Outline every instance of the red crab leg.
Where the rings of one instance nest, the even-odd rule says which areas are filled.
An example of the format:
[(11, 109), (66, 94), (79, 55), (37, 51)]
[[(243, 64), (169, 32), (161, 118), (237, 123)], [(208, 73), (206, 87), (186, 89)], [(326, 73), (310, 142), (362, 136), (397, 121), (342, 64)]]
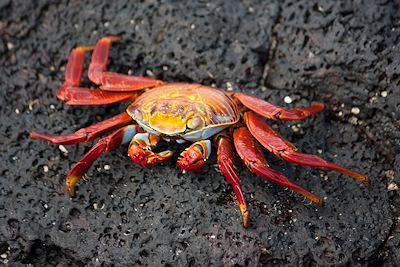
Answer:
[(79, 87), (82, 76), (84, 61), (84, 53), (90, 51), (94, 48), (91, 46), (86, 47), (78, 47), (72, 50), (69, 57), (65, 72), (65, 80), (57, 94), (57, 98), (69, 105), (101, 105), (119, 102), (129, 99), (135, 98), (137, 94), (127, 92), (123, 93), (103, 92), (99, 90), (95, 90)]
[(33, 132), (30, 135), (31, 138), (44, 140), (56, 144), (60, 144), (67, 145), (74, 144), (91, 141), (101, 135), (105, 132), (125, 125), (131, 122), (132, 118), (125, 112), (108, 119), (79, 130), (74, 133), (68, 135), (60, 136), (56, 135)]
[(110, 48), (112, 42), (120, 41), (122, 39), (117, 36), (109, 36), (101, 39), (97, 42), (94, 50), (92, 56), (91, 62), (89, 66), (88, 76), (90, 80), (96, 84), (101, 85), (101, 90), (112, 91), (134, 91), (147, 88), (150, 88), (164, 84), (165, 82), (146, 77), (133, 76), (125, 75), (117, 73), (110, 72), (106, 72), (106, 67), (108, 60)]
[[(123, 101), (128, 100), (132, 101), (137, 98), (138, 94), (134, 93), (115, 93), (98, 90), (94, 90), (85, 88), (73, 87), (66, 87), (63, 92), (62, 99), (68, 105), (106, 105), (114, 103), (122, 102)], [(60, 96), (60, 94), (57, 95)]]
[(203, 167), (211, 152), (211, 144), (209, 140), (203, 140), (196, 142), (182, 152), (177, 162), (178, 167), (185, 171), (189, 171), (196, 172), (200, 171), (202, 167)]
[(217, 140), (218, 151), (217, 154), (217, 159), (219, 168), (227, 181), (232, 187), (237, 199), (240, 211), (242, 215), (243, 225), (246, 229), (248, 226), (250, 217), (246, 202), (242, 190), (240, 180), (235, 171), (236, 169), (234, 163), (234, 158), (232, 148), (230, 141), (227, 137), (221, 136)]
[(368, 177), (362, 174), (345, 168), (326, 161), (314, 155), (299, 153), (294, 145), (285, 140), (266, 123), (263, 120), (260, 116), (252, 112), (245, 112), (244, 119), (248, 128), (253, 136), (267, 149), (275, 155), (280, 158), (287, 161), (302, 165), (328, 169), (336, 171), (352, 177), (367, 186), (369, 185), (369, 181)]
[(151, 152), (151, 149), (154, 148), (161, 139), (160, 137), (147, 133), (140, 133), (135, 135), (133, 139), (129, 146), (128, 155), (133, 162), (143, 167), (148, 166), (153, 166), (158, 165), (164, 162), (169, 160), (172, 156), (173, 152), (169, 150), (158, 153)]
[(67, 191), (71, 197), (76, 197), (75, 187), (78, 182), (81, 178), (89, 169), (92, 165), (95, 160), (103, 153), (108, 152), (120, 146), (121, 145), (129, 142), (137, 132), (141, 130), (140, 126), (134, 125), (129, 125), (122, 128), (110, 135), (101, 139), (94, 145), (90, 151), (86, 153), (80, 161), (74, 165), (74, 166), (67, 175), (66, 184)]
[(259, 148), (258, 145), (248, 130), (244, 127), (241, 127), (234, 130), (234, 142), (236, 150), (242, 160), (250, 171), (260, 176), (265, 179), (285, 187), (289, 188), (305, 197), (315, 203), (319, 205), (323, 205), (322, 201), (319, 197), (296, 184), (292, 182), (285, 176), (279, 172), (270, 168), (265, 159), (262, 152)]
[(269, 119), (276, 120), (283, 120), (287, 121), (294, 120), (301, 120), (306, 118), (314, 114), (321, 112), (324, 108), (324, 103), (317, 103), (312, 105), (308, 107), (302, 107), (290, 109), (287, 110), (281, 107), (273, 105), (265, 101), (255, 97), (246, 94), (240, 93), (234, 93), (233, 96), (240, 101), (243, 105), (257, 113)]

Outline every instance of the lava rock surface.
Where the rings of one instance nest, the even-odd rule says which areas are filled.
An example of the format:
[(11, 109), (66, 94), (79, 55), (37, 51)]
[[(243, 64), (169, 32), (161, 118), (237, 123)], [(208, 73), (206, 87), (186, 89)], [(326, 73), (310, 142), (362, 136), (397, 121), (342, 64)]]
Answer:
[[(400, 167), (400, 66), (400, 20), (399, 5), (390, 1), (222, 1), (137, 1), (39, 1), (6, 0), (0, 2), (0, 238), (0, 262), (16, 265), (29, 264), (36, 266), (267, 266), (324, 266), (328, 265), (369, 266), (375, 265), (394, 266), (400, 261), (400, 200), (398, 191)], [(113, 45), (108, 68), (117, 72), (151, 76), (168, 81), (194, 82), (245, 92), (285, 107), (303, 106), (315, 101), (323, 101), (328, 106), (324, 112), (305, 121), (288, 123), (271, 122), (282, 134), (303, 152), (316, 154), (326, 159), (369, 175), (373, 184), (368, 188), (338, 173), (288, 164), (266, 154), (270, 164), (304, 187), (325, 198), (326, 206), (311, 205), (298, 196), (250, 174), (238, 160), (238, 169), (251, 212), (250, 228), (244, 230), (232, 190), (217, 170), (215, 155), (211, 157), (205, 170), (199, 174), (183, 173), (172, 162), (148, 169), (134, 166), (127, 157), (126, 146), (102, 156), (88, 173), (88, 181), (79, 184), (78, 198), (70, 200), (65, 191), (65, 175), (74, 163), (87, 152), (92, 144), (61, 147), (29, 139), (29, 131), (67, 134), (123, 111), (127, 104), (91, 107), (69, 107), (57, 101), (55, 95), (62, 82), (68, 53), (74, 46), (93, 44), (100, 38), (112, 34), (122, 35), (122, 43)], [(185, 146), (171, 145), (178, 153)], [(86, 76), (82, 84), (92, 87)]]

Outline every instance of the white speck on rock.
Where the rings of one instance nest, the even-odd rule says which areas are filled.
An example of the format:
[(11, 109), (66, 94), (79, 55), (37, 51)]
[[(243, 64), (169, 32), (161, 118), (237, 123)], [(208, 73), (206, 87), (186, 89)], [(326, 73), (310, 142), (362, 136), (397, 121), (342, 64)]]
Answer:
[(146, 75), (153, 78), (155, 77), (154, 73), (150, 70), (146, 70)]
[(49, 167), (46, 165), (43, 166), (43, 170), (46, 174), (49, 170)]
[(390, 180), (388, 181), (393, 181), (395, 178), (395, 174), (394, 170), (387, 170), (386, 172), (385, 170), (385, 176)]
[(355, 114), (356, 115), (360, 113), (360, 109), (358, 107), (354, 107), (351, 109), (351, 113)]
[(7, 46), (8, 50), (12, 50), (14, 48), (14, 44), (10, 42), (7, 42)]
[(288, 104), (292, 103), (292, 100), (290, 96), (285, 96), (284, 98), (284, 102)]
[(291, 128), (293, 132), (299, 132), (300, 130), (300, 128), (296, 125), (292, 125)]
[(358, 121), (359, 120), (355, 117), (353, 116), (349, 118), (349, 122), (354, 125), (357, 125)]
[(389, 182), (388, 188), (387, 186), (388, 191), (394, 191), (399, 189), (397, 184), (393, 182), (391, 182), (390, 184)]
[(230, 82), (226, 82), (227, 91), (233, 91), (233, 87), (231, 83)]
[(65, 155), (68, 155), (68, 151), (65, 146), (61, 145), (58, 146), (58, 147), (61, 152)]

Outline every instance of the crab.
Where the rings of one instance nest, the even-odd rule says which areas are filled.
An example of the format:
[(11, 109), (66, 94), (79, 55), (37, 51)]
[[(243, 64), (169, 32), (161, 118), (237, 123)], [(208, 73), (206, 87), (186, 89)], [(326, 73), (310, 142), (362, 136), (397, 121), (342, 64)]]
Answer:
[[(200, 171), (209, 157), (213, 146), (217, 147), (217, 163), (222, 174), (231, 186), (236, 196), (244, 227), (248, 227), (250, 218), (248, 208), (234, 162), (236, 153), (250, 171), (264, 179), (290, 189), (318, 205), (324, 205), (321, 198), (288, 179), (285, 175), (271, 168), (264, 157), (263, 147), (282, 160), (302, 165), (333, 170), (352, 177), (368, 187), (369, 181), (368, 177), (358, 172), (333, 164), (314, 155), (300, 153), (295, 146), (283, 138), (264, 119), (289, 121), (302, 120), (323, 110), (324, 104), (316, 103), (306, 107), (287, 109), (274, 105), (256, 97), (240, 92), (226, 92), (212, 87), (189, 83), (169, 83), (148, 77), (132, 76), (106, 71), (111, 43), (122, 40), (119, 36), (107, 36), (99, 40), (95, 46), (83, 46), (73, 49), (69, 56), (65, 72), (65, 80), (57, 94), (57, 98), (69, 105), (104, 105), (126, 101), (131, 101), (125, 112), (77, 131), (71, 134), (61, 136), (34, 132), (30, 133), (31, 138), (44, 140), (54, 144), (67, 145), (89, 142), (109, 131), (114, 130), (112, 134), (100, 139), (66, 175), (66, 188), (70, 197), (76, 197), (76, 185), (99, 156), (124, 144), (129, 144), (128, 155), (133, 162), (141, 166), (153, 166), (161, 164), (171, 159), (174, 153), (169, 150), (158, 152), (152, 151), (160, 141), (174, 141), (180, 144), (191, 143), (178, 157), (177, 164), (182, 170), (196, 172)], [(99, 87), (99, 89), (80, 88), (84, 62), (84, 54), (93, 50), (88, 72), (88, 79)]]

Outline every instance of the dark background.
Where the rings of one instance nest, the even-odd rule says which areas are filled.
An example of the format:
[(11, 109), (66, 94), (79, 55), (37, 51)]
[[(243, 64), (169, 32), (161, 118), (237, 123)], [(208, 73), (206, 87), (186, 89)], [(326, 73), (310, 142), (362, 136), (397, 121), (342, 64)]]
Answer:
[[(101, 1), (2, 1), (0, 5), (0, 236), (0, 262), (41, 266), (126, 266), (130, 265), (177, 266), (336, 265), (366, 266), (379, 265), (394, 266), (400, 262), (399, 195), (396, 185), (400, 183), (399, 128), (400, 112), (399, 67), (400, 11), (395, 1), (145, 1), (130, 2), (125, 0)], [(326, 206), (322, 208), (307, 203), (301, 197), (252, 175), (238, 162), (238, 168), (251, 212), (250, 229), (242, 229), (240, 216), (231, 188), (216, 169), (215, 154), (201, 174), (182, 174), (173, 161), (163, 166), (142, 168), (133, 165), (127, 157), (125, 147), (103, 156), (95, 163), (88, 176), (88, 182), (80, 183), (78, 197), (71, 201), (65, 191), (65, 176), (69, 169), (92, 145), (67, 146), (67, 154), (54, 145), (29, 139), (29, 130), (66, 134), (123, 111), (127, 104), (96, 107), (69, 107), (57, 101), (55, 95), (63, 80), (63, 73), (69, 52), (74, 46), (92, 44), (107, 34), (120, 34), (124, 41), (112, 47), (109, 69), (124, 73), (153, 76), (166, 81), (196, 82), (225, 89), (231, 85), (235, 90), (253, 94), (270, 102), (288, 107), (307, 105), (314, 101), (323, 101), (328, 106), (324, 112), (303, 122), (273, 123), (285, 137), (305, 152), (317, 154), (326, 159), (369, 175), (373, 185), (367, 189), (351, 179), (337, 173), (288, 164), (266, 154), (271, 164), (301, 185), (326, 199)], [(184, 146), (173, 145), (173, 150), (183, 150)], [(284, 103), (285, 96), (290, 96), (292, 103)]]

